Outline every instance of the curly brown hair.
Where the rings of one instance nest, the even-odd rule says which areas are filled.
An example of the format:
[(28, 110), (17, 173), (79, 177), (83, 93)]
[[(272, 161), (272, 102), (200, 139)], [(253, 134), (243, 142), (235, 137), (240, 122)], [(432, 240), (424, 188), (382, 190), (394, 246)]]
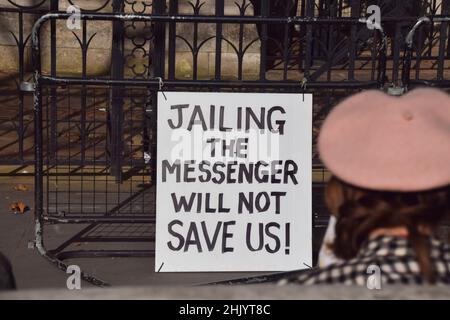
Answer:
[(375, 229), (386, 228), (407, 227), (409, 240), (415, 252), (423, 278), (430, 283), (435, 283), (435, 274), (434, 267), (431, 261), (429, 250), (429, 235), (435, 232), (436, 228), (445, 217), (450, 214), (450, 185), (436, 190), (409, 193), (376, 191), (359, 188), (346, 183), (333, 176), (327, 186), (325, 194), (326, 203), (332, 213), (337, 219), (335, 232), (336, 236), (332, 248), (337, 257), (347, 260), (355, 257), (363, 244)]

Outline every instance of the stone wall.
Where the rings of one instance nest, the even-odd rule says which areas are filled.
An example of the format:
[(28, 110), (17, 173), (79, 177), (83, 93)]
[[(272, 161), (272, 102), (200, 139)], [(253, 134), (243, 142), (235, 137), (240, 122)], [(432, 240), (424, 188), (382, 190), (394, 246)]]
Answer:
[[(105, 21), (87, 21), (87, 39), (94, 35), (87, 52), (87, 72), (88, 76), (95, 76), (109, 73), (111, 60), (112, 34), (112, 23)], [(58, 74), (73, 75), (80, 75), (82, 66), (82, 57), (80, 45), (74, 33), (82, 40), (82, 30), (70, 30), (67, 26), (67, 20), (57, 20), (56, 25), (57, 30), (56, 33), (57, 37), (56, 41), (57, 51), (56, 65)], [(47, 73), (50, 72), (50, 24), (46, 23), (42, 30), (42, 42), (41, 47), (43, 60), (42, 61), (43, 72)], [(98, 6), (91, 3), (95, 2), (98, 3), (99, 1), (78, 0), (73, 2), (84, 8), (89, 9)], [(60, 10), (65, 11), (70, 4), (67, 0), (64, 0), (60, 2)], [(108, 7), (100, 12), (111, 12), (112, 8)]]
[[(96, 76), (109, 73), (111, 60), (112, 26), (111, 22), (92, 21), (87, 23), (87, 38), (95, 34), (90, 44), (87, 57), (87, 72), (89, 76)], [(81, 75), (82, 58), (80, 46), (74, 32), (81, 40), (82, 36), (81, 30), (71, 30), (67, 28), (66, 21), (60, 20), (56, 22), (57, 32), (57, 71), (59, 75)], [(19, 32), (18, 13), (1, 13), (0, 18), (0, 80), (19, 73), (19, 60), (18, 49), (13, 34), (19, 39)], [(224, 78), (236, 78), (238, 65), (237, 55), (231, 44), (238, 45), (239, 39), (239, 25), (223, 25), (223, 35), (230, 43), (223, 41), (222, 56), (222, 73)], [(213, 77), (215, 72), (215, 38), (205, 42), (199, 51), (198, 58), (198, 79), (208, 79)], [(180, 37), (176, 39), (176, 77), (185, 79), (192, 77), (193, 69), (193, 56), (188, 46)], [(257, 76), (259, 68), (259, 41), (255, 41), (246, 52), (243, 64), (243, 72), (245, 80)], [(43, 72), (50, 72), (50, 23), (43, 26), (41, 37), (42, 61)], [(148, 58), (138, 51), (134, 55), (130, 55), (135, 45), (129, 39), (125, 43), (125, 54), (129, 56), (126, 64), (138, 69), (148, 63)], [(198, 30), (199, 42), (215, 35), (216, 25), (200, 24)], [(177, 34), (181, 37), (192, 43), (193, 38), (193, 25), (177, 24)], [(30, 14), (23, 14), (24, 37), (29, 36), (32, 26), (39, 16)], [(244, 26), (244, 43), (247, 44), (258, 37), (255, 26)], [(94, 8), (104, 1), (80, 0), (74, 2), (82, 8)], [(25, 51), (25, 72), (31, 72), (31, 52), (29, 39)], [(180, 0), (179, 9), (180, 14), (193, 14), (192, 8), (186, 0)], [(238, 9), (234, 1), (226, 0), (226, 14), (239, 14)], [(214, 14), (214, 1), (205, 1), (205, 5), (201, 9), (201, 14)], [(130, 30), (136, 34), (142, 34), (146, 32), (142, 24), (136, 24), (136, 28)], [(14, 7), (6, 0), (0, 0), (0, 7)], [(60, 10), (65, 10), (69, 4), (67, 0), (62, 0), (60, 4)], [(24, 0), (16, 2), (22, 5), (36, 3), (32, 0)], [(126, 5), (125, 12), (132, 12), (131, 5)], [(102, 12), (110, 12), (112, 8), (108, 5)], [(246, 11), (249, 15), (254, 14), (251, 7)], [(126, 69), (126, 74), (131, 75), (130, 68)], [(144, 49), (150, 50), (149, 42)], [(146, 13), (152, 12), (148, 9)]]

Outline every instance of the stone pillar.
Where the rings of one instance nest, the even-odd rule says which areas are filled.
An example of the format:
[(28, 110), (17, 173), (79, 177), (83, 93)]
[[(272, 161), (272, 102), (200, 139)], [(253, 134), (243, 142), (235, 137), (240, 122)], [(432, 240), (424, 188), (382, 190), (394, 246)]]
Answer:
[[(87, 58), (86, 69), (88, 76), (97, 76), (110, 73), (111, 60), (112, 22), (92, 21), (87, 21), (87, 40), (96, 33), (87, 50)], [(57, 75), (80, 75), (82, 70), (82, 52), (78, 41), (73, 32), (82, 40), (82, 30), (71, 30), (67, 28), (66, 21), (58, 20), (56, 24), (56, 40), (57, 48), (56, 57)], [(10, 30), (18, 37), (18, 13), (2, 13), (0, 19), (0, 79), (19, 73), (18, 49)], [(239, 48), (239, 32), (241, 27), (236, 24), (223, 24), (223, 37), (229, 41), (222, 41), (222, 79), (236, 79), (238, 74), (238, 57), (234, 47)], [(215, 71), (215, 39), (209, 39), (199, 50), (197, 67), (198, 79), (213, 79)], [(176, 44), (176, 77), (183, 79), (192, 78), (194, 64), (191, 51), (184, 41), (177, 37)], [(260, 61), (260, 43), (257, 39), (247, 49), (243, 59), (242, 70), (244, 80), (257, 79)], [(42, 29), (41, 37), (42, 63), (43, 72), (49, 73), (51, 68), (50, 23), (46, 23)], [(215, 36), (216, 24), (199, 24), (198, 35), (199, 43), (211, 36)], [(256, 26), (252, 25), (243, 25), (243, 40), (244, 46), (258, 38)], [(193, 25), (179, 23), (177, 27), (177, 34), (192, 44)], [(95, 9), (103, 4), (104, 0), (73, 0), (74, 3), (84, 9)], [(37, 16), (24, 13), (23, 18), (25, 31), (24, 36), (28, 36)], [(210, 15), (215, 15), (215, 0), (207, 0), (201, 9), (199, 14)], [(127, 60), (127, 64), (137, 66), (148, 64), (148, 57), (135, 55)], [(234, 1), (225, 1), (225, 15), (239, 15), (239, 10)], [(192, 8), (186, 0), (179, 0), (179, 14), (193, 14)], [(25, 72), (31, 72), (29, 40), (25, 52)], [(59, 10), (65, 10), (70, 5), (67, 0), (60, 0)], [(0, 0), (0, 7), (14, 7), (6, 0)], [(131, 42), (127, 41), (125, 52), (133, 50)], [(108, 4), (101, 12), (111, 12), (112, 6)], [(250, 4), (245, 15), (253, 15), (253, 9)], [(138, 25), (134, 32), (147, 32)], [(125, 11), (131, 13), (130, 5), (125, 5)], [(20, 5), (27, 5), (27, 0), (21, 0)], [(28, 0), (29, 4), (36, 3), (32, 0)], [(236, 3), (241, 4), (241, 0)]]
[[(19, 48), (16, 40), (20, 42), (20, 34), (19, 13), (4, 12), (0, 14), (0, 81), (18, 74), (20, 69)], [(29, 14), (23, 14), (22, 18), (23, 28), (23, 39), (25, 39), (30, 33), (36, 17)], [(25, 70), (29, 70), (31, 63), (30, 58), (29, 41), (27, 47), (24, 51), (24, 65)], [(17, 8), (6, 0), (0, 0), (0, 7), (5, 8)], [(31, 5), (35, 1), (30, 0), (26, 1), (21, 1), (20, 4), (24, 6)]]

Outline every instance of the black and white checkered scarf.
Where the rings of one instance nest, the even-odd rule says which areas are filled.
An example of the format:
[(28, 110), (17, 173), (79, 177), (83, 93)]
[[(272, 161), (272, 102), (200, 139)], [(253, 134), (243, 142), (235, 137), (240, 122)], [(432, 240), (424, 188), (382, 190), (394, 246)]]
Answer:
[[(424, 280), (422, 278), (414, 250), (405, 238), (388, 236), (381, 236), (368, 241), (362, 246), (358, 255), (353, 259), (333, 264), (325, 268), (314, 270), (310, 272), (295, 273), (279, 281), (280, 285), (291, 283), (295, 283), (308, 285), (323, 284), (338, 284), (368, 286), (368, 281), (372, 281), (378, 274), (380, 284), (423, 284)], [(430, 238), (430, 253), (436, 274), (436, 284), (450, 284), (450, 246), (434, 238)]]

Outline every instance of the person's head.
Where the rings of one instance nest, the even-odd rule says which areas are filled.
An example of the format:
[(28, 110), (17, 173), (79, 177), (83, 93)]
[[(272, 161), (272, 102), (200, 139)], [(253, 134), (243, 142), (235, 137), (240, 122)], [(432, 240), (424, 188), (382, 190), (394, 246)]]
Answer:
[(418, 89), (400, 98), (389, 97), (380, 92), (368, 91), (349, 98), (336, 107), (330, 114), (323, 125), (319, 139), (319, 152), (324, 163), (333, 175), (326, 188), (326, 202), (332, 214), (336, 216), (335, 240), (332, 247), (336, 256), (343, 259), (350, 259), (356, 256), (363, 243), (379, 230), (404, 230), (414, 249), (424, 278), (430, 282), (434, 280), (433, 268), (428, 250), (429, 238), (444, 218), (450, 214), (450, 130), (450, 97), (443, 92), (433, 89)]
[(416, 253), (418, 262), (423, 274), (428, 281), (433, 282), (433, 269), (429, 258), (428, 237), (434, 233), (436, 229), (445, 217), (450, 215), (450, 185), (439, 189), (419, 192), (412, 192), (404, 193), (396, 192), (374, 191), (353, 186), (342, 181), (336, 177), (332, 177), (327, 186), (325, 195), (326, 203), (333, 215), (337, 217), (335, 233), (335, 240), (332, 246), (333, 251), (338, 258), (345, 259), (350, 259), (356, 256), (364, 242), (368, 240), (372, 232), (383, 229), (406, 228), (411, 243)]

